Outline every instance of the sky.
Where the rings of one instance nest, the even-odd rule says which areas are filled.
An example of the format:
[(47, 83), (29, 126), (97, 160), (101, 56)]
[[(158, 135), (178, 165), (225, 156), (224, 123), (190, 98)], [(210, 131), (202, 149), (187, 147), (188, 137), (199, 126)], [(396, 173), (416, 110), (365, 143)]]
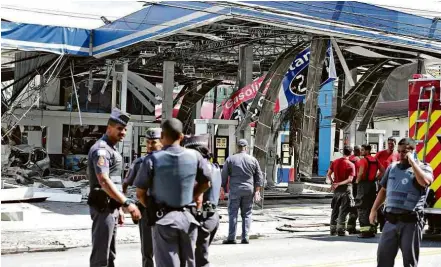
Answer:
[[(1, 18), (17, 22), (70, 27), (75, 27), (89, 29), (97, 28), (105, 24), (99, 17), (104, 16), (111, 21), (132, 13), (142, 8), (143, 4), (141, 1), (64, 1), (34, 0), (30, 1), (26, 0), (1, 0)], [(429, 0), (365, 0), (359, 2), (364, 2), (377, 5), (383, 5), (388, 8), (395, 9), (405, 12), (417, 15), (426, 16), (433, 18), (434, 16), (441, 17), (441, 1)]]

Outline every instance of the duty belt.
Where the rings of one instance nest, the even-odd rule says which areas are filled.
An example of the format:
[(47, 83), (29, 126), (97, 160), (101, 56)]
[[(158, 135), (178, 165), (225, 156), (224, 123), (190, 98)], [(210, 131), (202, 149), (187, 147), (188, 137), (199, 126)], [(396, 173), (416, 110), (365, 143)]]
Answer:
[(176, 207), (172, 207), (165, 205), (160, 205), (159, 203), (159, 208), (156, 213), (157, 218), (159, 219), (166, 215), (166, 214), (170, 212), (177, 211), (183, 212), (187, 210), (191, 211), (191, 206)]
[(413, 223), (418, 221), (419, 216), (415, 213), (396, 214), (387, 212), (386, 211), (385, 216), (387, 221), (393, 224), (395, 224), (398, 222)]

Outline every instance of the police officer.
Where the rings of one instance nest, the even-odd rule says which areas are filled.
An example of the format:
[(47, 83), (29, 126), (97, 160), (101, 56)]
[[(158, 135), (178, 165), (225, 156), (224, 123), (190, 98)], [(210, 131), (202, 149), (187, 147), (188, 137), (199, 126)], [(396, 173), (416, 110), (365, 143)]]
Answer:
[[(209, 247), (216, 233), (219, 226), (219, 221), (220, 217), (217, 211), (217, 207), (220, 195), (221, 183), (221, 172), (218, 164), (212, 164), (213, 171), (212, 176), (211, 187), (204, 193), (202, 203), (203, 210), (200, 220), (200, 225), (197, 238), (195, 254), (196, 260), (196, 266), (201, 267), (206, 267), (210, 266), (208, 258), (209, 256)], [(187, 137), (182, 141), (185, 148), (193, 149), (201, 153), (202, 157), (211, 162), (212, 156), (208, 148), (208, 135), (202, 135), (198, 136), (191, 136)]]
[(379, 267), (394, 266), (394, 262), (399, 248), (401, 249), (404, 267), (414, 267), (418, 265), (420, 245), (422, 238), (422, 233), (424, 226), (423, 211), (428, 188), (433, 181), (433, 172), (431, 167), (427, 164), (419, 162), (415, 155), (415, 148), (416, 144), (414, 140), (410, 138), (404, 138), (398, 142), (398, 152), (400, 155), (400, 162), (391, 164), (386, 171), (384, 176), (381, 181), (381, 188), (370, 213), (369, 220), (374, 225), (379, 207), (386, 199), (385, 208), (385, 212), (386, 222), (379, 243), (377, 255), (377, 262)]
[[(355, 145), (353, 151), (353, 155), (352, 155), (348, 158), (350, 162), (352, 162), (355, 166), (355, 175), (352, 182), (352, 194), (354, 198), (356, 197), (357, 193), (357, 186), (356, 182), (358, 167), (358, 163), (360, 160), (361, 151), (361, 147), (357, 145)], [(350, 208), (349, 215), (349, 219), (347, 225), (347, 230), (349, 234), (356, 234), (356, 223), (358, 216), (357, 208), (355, 206)]]
[(90, 214), (93, 221), (92, 228), (92, 252), (90, 258), (90, 267), (114, 266), (114, 262), (116, 254), (115, 243), (115, 238), (118, 221), (121, 225), (124, 220), (124, 214), (120, 205), (127, 208), (131, 215), (133, 220), (139, 220), (141, 216), (140, 212), (134, 202), (124, 196), (121, 191), (122, 169), (122, 158), (114, 146), (126, 136), (126, 127), (129, 120), (129, 115), (124, 113), (117, 109), (113, 109), (107, 126), (106, 134), (93, 145), (90, 150), (88, 156), (88, 176), (90, 188), (88, 203), (90, 207)]
[[(400, 159), (400, 154), (395, 151), (396, 143), (396, 139), (392, 136), (387, 139), (387, 144), (388, 148), (377, 153), (376, 153), (375, 157), (378, 161), (383, 167), (386, 170), (390, 164), (394, 162), (398, 162)], [(385, 223), (385, 219), (383, 209), (384, 211), (384, 206), (381, 206), (378, 211), (377, 218), (378, 223), (379, 225), (380, 231), (382, 231)], [(378, 190), (380, 189), (379, 187)]]
[(192, 204), (197, 199), (208, 189), (212, 171), (211, 164), (203, 158), (199, 152), (181, 147), (180, 143), (183, 138), (182, 131), (183, 127), (180, 121), (173, 118), (164, 121), (162, 125), (161, 141), (164, 146), (161, 150), (144, 159), (134, 183), (137, 188), (137, 196), (145, 195), (146, 191), (151, 188), (153, 199), (157, 205), (156, 220), (153, 230), (154, 254), (157, 266), (195, 266), (195, 246), (199, 224), (190, 212)]
[(376, 226), (369, 223), (369, 214), (376, 198), (377, 186), (376, 184), (378, 180), (384, 173), (384, 169), (380, 163), (376, 159), (371, 156), (371, 146), (367, 144), (361, 146), (362, 147), (361, 151), (364, 157), (364, 158), (359, 161), (359, 168), (356, 181), (357, 185), (357, 195), (355, 201), (358, 210), (360, 226), (360, 238), (368, 238), (375, 237), (376, 231)]
[[(142, 214), (142, 218), (139, 222), (140, 236), (141, 242), (142, 264), (143, 267), (150, 267), (154, 266), (153, 257), (152, 227), (148, 224), (147, 219), (148, 217), (142, 204), (138, 204), (139, 210), (140, 208)], [(162, 149), (162, 145), (160, 141), (161, 132), (161, 128), (152, 128), (147, 130), (146, 134), (147, 144), (147, 156), (151, 155), (154, 152), (158, 151)], [(129, 170), (127, 176), (124, 180), (123, 185), (123, 193), (126, 194), (128, 186), (132, 186), (141, 164), (145, 157), (140, 157), (135, 160)]]
[(222, 173), (222, 187), (225, 191), (229, 176), (229, 201), (228, 205), (229, 223), (229, 230), (228, 239), (223, 242), (225, 244), (236, 244), (236, 236), (237, 218), (239, 207), (241, 211), (242, 223), (242, 237), (241, 244), (249, 244), (249, 239), (248, 235), (251, 223), (251, 219), (253, 204), (253, 200), (257, 202), (260, 201), (260, 191), (263, 181), (262, 173), (257, 159), (247, 153), (248, 142), (244, 139), (240, 139), (237, 144), (238, 153), (235, 154), (227, 158), (223, 166)]
[[(348, 160), (352, 152), (352, 147), (346, 145), (343, 150), (343, 157), (340, 158), (333, 161), (327, 174), (327, 176), (332, 182), (332, 187), (334, 190), (334, 195), (331, 204), (332, 211), (330, 225), (330, 234), (333, 235), (346, 236), (346, 221), (350, 208), (354, 206), (354, 200), (352, 194), (352, 182), (355, 175), (355, 165)], [(334, 179), (332, 180), (331, 176), (334, 172)]]

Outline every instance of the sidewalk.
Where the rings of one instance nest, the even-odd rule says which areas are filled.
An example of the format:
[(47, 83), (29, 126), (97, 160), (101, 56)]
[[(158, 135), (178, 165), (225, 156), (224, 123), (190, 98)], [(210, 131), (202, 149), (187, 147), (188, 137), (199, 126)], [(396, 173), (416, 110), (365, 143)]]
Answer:
[[(1, 211), (23, 210), (23, 221), (2, 221), (1, 240), (2, 254), (26, 252), (47, 251), (55, 251), (78, 247), (91, 246), (91, 222), (88, 207), (85, 203), (42, 202), (38, 203), (2, 204)], [(321, 200), (286, 200), (270, 204), (263, 210), (256, 208), (253, 212), (253, 221), (250, 233), (250, 239), (262, 238), (277, 235), (286, 235), (288, 232), (282, 232), (276, 229), (295, 223), (292, 229), (298, 229), (298, 232), (311, 232), (311, 230), (322, 232), (326, 232), (330, 214), (329, 199)], [(130, 216), (126, 216), (126, 221), (124, 225), (119, 227), (117, 237), (118, 244), (139, 243), (139, 226), (132, 223)], [(227, 210), (224, 202), (219, 209), (222, 219), (215, 241), (223, 240), (227, 237), (228, 229), (228, 221)], [(241, 219), (239, 215), (238, 231), (237, 235), (241, 235)], [(305, 226), (313, 224), (313, 228), (305, 230)]]

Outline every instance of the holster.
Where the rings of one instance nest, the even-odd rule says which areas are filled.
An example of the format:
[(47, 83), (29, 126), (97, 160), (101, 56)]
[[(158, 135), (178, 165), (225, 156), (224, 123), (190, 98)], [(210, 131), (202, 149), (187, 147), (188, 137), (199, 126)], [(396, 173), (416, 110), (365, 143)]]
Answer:
[(102, 212), (106, 211), (107, 209), (111, 210), (118, 209), (122, 206), (120, 203), (113, 199), (109, 197), (105, 191), (100, 188), (93, 188), (90, 192), (87, 203), (90, 206), (96, 209), (97, 211)]
[(109, 197), (105, 191), (100, 188), (92, 188), (90, 192), (88, 197), (87, 204), (95, 209), (100, 212), (104, 212), (109, 206), (110, 197)]
[(204, 202), (203, 205), (202, 210), (203, 208), (202, 215), (204, 220), (208, 219), (216, 213), (216, 206), (209, 202)]
[(151, 226), (155, 225), (156, 221), (159, 219), (157, 215), (158, 211), (160, 210), (158, 205), (156, 202), (155, 198), (152, 196), (147, 196), (146, 201), (147, 201), (146, 212), (145, 211), (147, 218), (147, 225)]

